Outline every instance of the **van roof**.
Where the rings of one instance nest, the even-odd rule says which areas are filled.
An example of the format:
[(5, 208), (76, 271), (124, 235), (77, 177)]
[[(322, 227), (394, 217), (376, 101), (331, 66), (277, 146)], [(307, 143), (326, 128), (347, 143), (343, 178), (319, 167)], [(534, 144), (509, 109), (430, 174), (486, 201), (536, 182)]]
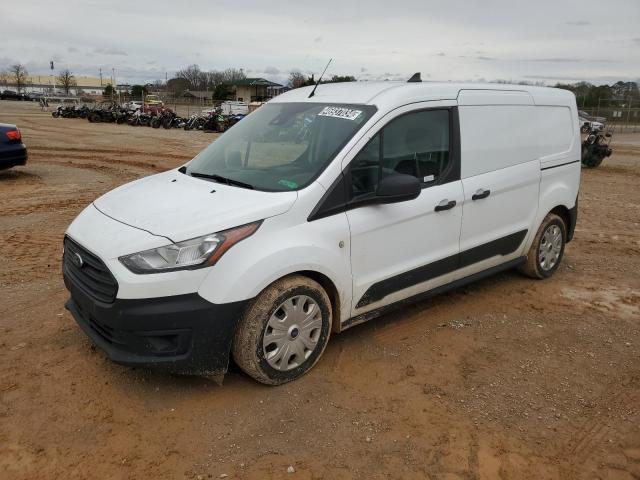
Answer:
[(314, 86), (298, 88), (275, 97), (271, 102), (275, 103), (288, 102), (306, 102), (352, 104), (368, 104), (380, 107), (392, 107), (409, 103), (425, 101), (446, 100), (456, 100), (462, 90), (482, 91), (488, 93), (495, 91), (498, 96), (502, 92), (525, 92), (529, 94), (536, 105), (568, 105), (575, 104), (575, 98), (572, 92), (555, 88), (505, 84), (476, 83), (438, 82), (410, 82), (385, 81), (383, 82), (357, 82), (329, 83), (319, 85), (312, 98), (308, 98)]

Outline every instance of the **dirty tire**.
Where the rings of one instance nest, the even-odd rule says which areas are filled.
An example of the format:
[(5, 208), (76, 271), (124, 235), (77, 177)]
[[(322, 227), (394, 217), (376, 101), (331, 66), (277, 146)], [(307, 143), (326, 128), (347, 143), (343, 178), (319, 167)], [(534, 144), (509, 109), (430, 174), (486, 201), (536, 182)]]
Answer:
[[(330, 300), (325, 290), (316, 282), (304, 276), (292, 275), (276, 281), (260, 293), (252, 302), (246, 310), (239, 322), (235, 335), (232, 351), (234, 361), (244, 372), (259, 382), (270, 385), (280, 385), (299, 378), (311, 369), (320, 358), (328, 342), (331, 330), (332, 320), (332, 312)], [(311, 298), (320, 309), (322, 322), (318, 339), (315, 347), (309, 356), (299, 365), (289, 370), (279, 370), (271, 366), (265, 357), (263, 346), (263, 339), (269, 320), (279, 307), (288, 299), (299, 295), (304, 295)]]
[[(534, 279), (543, 279), (548, 278), (553, 275), (559, 266), (562, 260), (566, 243), (567, 233), (567, 228), (562, 218), (555, 214), (549, 213), (545, 218), (540, 226), (526, 257), (526, 262), (520, 267), (520, 271), (527, 276)], [(561, 245), (558, 258), (554, 265), (548, 269), (543, 268), (539, 256), (541, 245), (545, 232), (554, 225), (560, 229), (561, 233)]]

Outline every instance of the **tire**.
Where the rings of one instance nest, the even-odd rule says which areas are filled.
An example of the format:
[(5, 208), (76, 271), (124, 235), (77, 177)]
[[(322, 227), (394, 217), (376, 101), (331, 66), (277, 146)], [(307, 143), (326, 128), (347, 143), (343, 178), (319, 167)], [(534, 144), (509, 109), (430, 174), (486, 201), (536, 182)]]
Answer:
[(555, 214), (549, 213), (545, 218), (542, 223), (527, 254), (526, 261), (524, 265), (520, 268), (521, 272), (531, 278), (538, 279), (543, 279), (551, 277), (558, 268), (562, 260), (566, 243), (567, 233), (567, 227), (562, 218)]
[(150, 126), (155, 129), (160, 128), (162, 122), (158, 116), (150, 121)]
[(97, 113), (92, 113), (94, 114), (89, 115), (88, 120), (92, 123), (98, 123), (102, 121), (101, 116)]
[(52, 113), (52, 117), (54, 118), (58, 118), (59, 116), (59, 112), (57, 111), (53, 111)]
[[(293, 275), (278, 280), (261, 292), (245, 311), (236, 330), (232, 349), (233, 359), (244, 372), (259, 382), (270, 385), (280, 385), (301, 377), (315, 365), (324, 351), (330, 336), (332, 321), (332, 312), (330, 300), (325, 290), (316, 282), (306, 277)], [(298, 321), (292, 313), (286, 314), (285, 308), (295, 313), (302, 301), (302, 315), (307, 315), (303, 308), (314, 308), (315, 313)], [(264, 339), (266, 333), (282, 331), (282, 337), (276, 337), (281, 346)], [(311, 320), (310, 328), (306, 329), (301, 326), (302, 322)], [(291, 316), (294, 323), (287, 323), (288, 316)], [(274, 330), (271, 325), (281, 325)], [(311, 343), (312, 349), (306, 348)], [(292, 348), (298, 350), (294, 354)]]

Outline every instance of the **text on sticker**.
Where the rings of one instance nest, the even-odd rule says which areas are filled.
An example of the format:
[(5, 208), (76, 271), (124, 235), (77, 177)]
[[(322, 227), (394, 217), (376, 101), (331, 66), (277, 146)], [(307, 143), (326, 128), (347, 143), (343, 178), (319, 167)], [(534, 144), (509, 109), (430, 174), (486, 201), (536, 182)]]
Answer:
[(321, 116), (332, 117), (346, 119), (350, 120), (354, 120), (363, 112), (360, 110), (351, 109), (340, 107), (331, 107), (327, 106), (317, 115)]

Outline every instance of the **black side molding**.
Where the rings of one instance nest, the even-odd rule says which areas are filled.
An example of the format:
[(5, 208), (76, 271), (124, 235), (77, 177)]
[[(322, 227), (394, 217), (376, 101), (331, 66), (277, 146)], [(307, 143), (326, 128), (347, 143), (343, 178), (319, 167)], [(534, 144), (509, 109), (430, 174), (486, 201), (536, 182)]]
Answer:
[(560, 164), (547, 167), (541, 168), (541, 171), (543, 171), (560, 167), (580, 162), (580, 160), (574, 160), (576, 161), (572, 161)]
[(411, 270), (373, 284), (367, 290), (357, 304), (355, 308), (360, 308), (380, 300), (393, 293), (446, 274), (492, 257), (499, 255), (507, 255), (516, 251), (526, 236), (528, 230), (523, 230), (479, 246)]
[(525, 262), (526, 258), (523, 256), (488, 269), (457, 280), (448, 284), (446, 284), (397, 302), (351, 318), (344, 322), (341, 327), (341, 331), (354, 326), (371, 320), (391, 311), (401, 308), (406, 305), (427, 299), (437, 295), (466, 285), (493, 275), (497, 273), (517, 267)]

